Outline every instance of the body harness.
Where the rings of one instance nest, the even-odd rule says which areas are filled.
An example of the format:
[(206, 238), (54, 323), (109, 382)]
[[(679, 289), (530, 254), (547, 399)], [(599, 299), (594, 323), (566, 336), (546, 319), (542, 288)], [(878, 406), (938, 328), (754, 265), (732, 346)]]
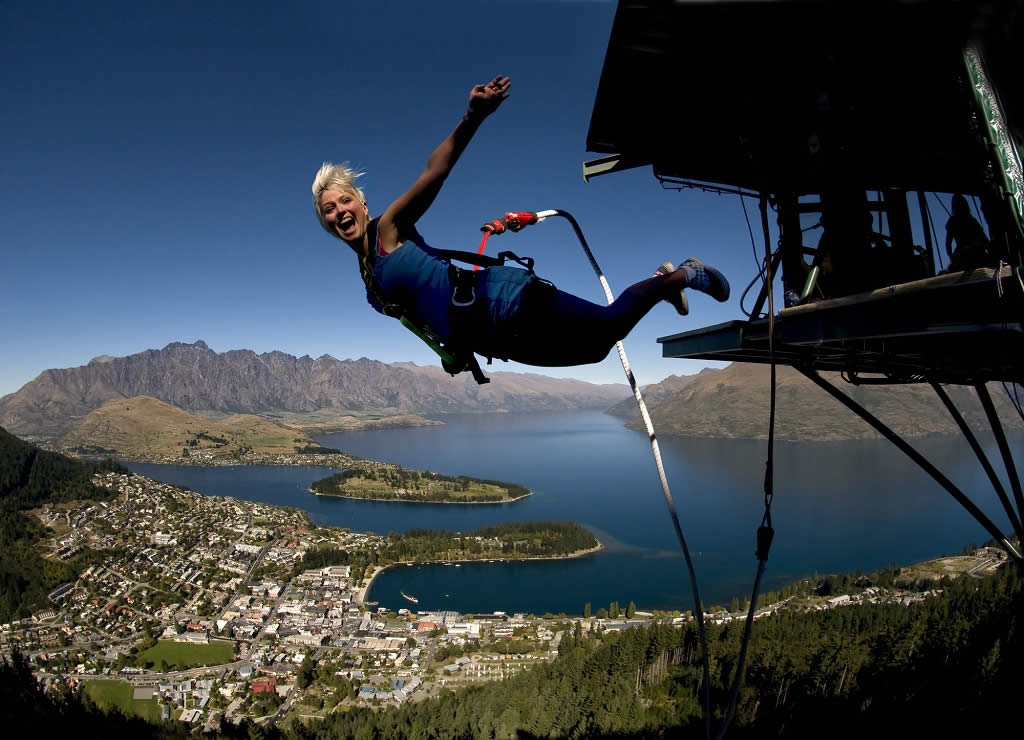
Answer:
[[(491, 257), (482, 253), (488, 236), (492, 233), (502, 233), (507, 227), (517, 231), (522, 227), (508, 221), (509, 217), (521, 215), (511, 213), (480, 228), (485, 235), (477, 253), (454, 250), (433, 250), (433, 254), (447, 264), (449, 279), (452, 290), (448, 305), (448, 321), (452, 330), (449, 339), (443, 340), (425, 322), (404, 306), (386, 297), (375, 280), (373, 274), (373, 262), (376, 258), (378, 235), (376, 218), (368, 224), (369, 247), (367, 255), (359, 259), (360, 273), (367, 290), (381, 306), (381, 312), (398, 320), (440, 356), (443, 369), (453, 376), (468, 370), (479, 385), (491, 382), (483, 373), (473, 351), (474, 338), (484, 327), (487, 320), (485, 302), (477, 300), (477, 287), (480, 275), (478, 268), (504, 265), (506, 259), (516, 262), (534, 276), (534, 260), (528, 257), (522, 258), (509, 251), (499, 253), (497, 257)], [(452, 259), (474, 265), (472, 270), (452, 265)], [(488, 355), (488, 364), (494, 359)]]

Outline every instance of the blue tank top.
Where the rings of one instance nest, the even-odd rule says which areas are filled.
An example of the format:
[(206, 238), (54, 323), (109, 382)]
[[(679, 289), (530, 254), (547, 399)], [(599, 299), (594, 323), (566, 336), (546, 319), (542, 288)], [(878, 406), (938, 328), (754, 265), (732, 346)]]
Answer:
[[(452, 330), (449, 320), (449, 309), (451, 290), (447, 263), (436, 255), (436, 251), (430, 246), (416, 233), (390, 254), (378, 254), (376, 244), (369, 246), (373, 252), (372, 275), (381, 299), (399, 305), (413, 322), (426, 327), (444, 342), (451, 336)], [(523, 288), (535, 277), (523, 268), (496, 266), (482, 270), (477, 287), (476, 299), (485, 301), (489, 325), (485, 330), (487, 340), (500, 338), (502, 330), (519, 310)], [(367, 300), (376, 311), (384, 313), (384, 306), (368, 285)]]

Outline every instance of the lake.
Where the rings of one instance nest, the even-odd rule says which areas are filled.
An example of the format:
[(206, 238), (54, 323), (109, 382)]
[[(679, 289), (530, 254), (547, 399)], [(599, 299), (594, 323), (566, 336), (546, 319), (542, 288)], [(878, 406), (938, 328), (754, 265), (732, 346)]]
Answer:
[[(334, 471), (320, 467), (235, 466), (210, 468), (129, 463), (128, 468), (158, 480), (186, 486), (198, 492), (303, 508), (315, 522), (383, 533), (419, 528), (465, 531), (504, 521), (573, 520), (590, 528), (606, 547), (590, 557), (558, 562), (478, 563), (400, 567), (383, 572), (375, 581), (368, 597), (394, 609), (408, 605), (399, 591), (417, 596), (420, 609), (448, 609), (477, 613), (494, 611), (580, 614), (588, 601), (594, 611), (616, 599), (623, 608), (632, 600), (642, 609), (692, 607), (690, 588), (645, 434), (623, 428), (622, 420), (596, 411), (570, 413), (453, 415), (444, 426), (337, 433), (318, 437), (320, 444), (360, 456), (438, 472), (518, 482), (535, 494), (516, 503), (495, 505), (440, 505), (362, 501), (313, 496), (308, 484)], [(883, 567), (957, 553), (967, 544), (985, 542), (989, 535), (941, 488), (884, 440), (824, 444), (776, 443), (773, 518), (776, 534), (761, 590), (771, 590), (803, 576)], [(660, 444), (670, 485), (706, 604), (728, 604), (732, 597), (748, 595), (755, 570), (755, 532), (763, 512), (764, 441), (661, 438)], [(1005, 515), (967, 445), (958, 437), (917, 439), (913, 443), (1004, 529)]]

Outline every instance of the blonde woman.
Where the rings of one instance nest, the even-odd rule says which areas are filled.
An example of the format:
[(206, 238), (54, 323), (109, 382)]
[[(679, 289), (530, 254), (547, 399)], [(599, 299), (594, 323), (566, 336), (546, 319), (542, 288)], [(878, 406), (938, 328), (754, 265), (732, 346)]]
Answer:
[[(464, 117), (429, 157), (425, 169), (408, 189), (376, 218), (371, 218), (369, 206), (355, 179), (361, 174), (343, 165), (325, 163), (316, 175), (312, 189), (314, 210), (323, 229), (349, 246), (357, 256), (370, 305), (379, 312), (400, 319), (460, 359), (448, 372), (477, 368), (472, 353), (539, 366), (568, 366), (599, 362), (660, 299), (670, 302), (682, 316), (689, 312), (684, 289), (688, 287), (725, 302), (729, 295), (729, 284), (720, 272), (691, 257), (677, 269), (665, 262), (652, 276), (627, 288), (611, 305), (598, 305), (559, 290), (528, 270), (510, 266), (492, 266), (475, 273), (457, 271), (422, 239), (414, 226), (435, 200), (445, 180), (479, 127), (508, 97), (510, 78), (499, 76), (487, 83), (473, 86)], [(460, 287), (464, 272), (472, 275), (472, 285)]]

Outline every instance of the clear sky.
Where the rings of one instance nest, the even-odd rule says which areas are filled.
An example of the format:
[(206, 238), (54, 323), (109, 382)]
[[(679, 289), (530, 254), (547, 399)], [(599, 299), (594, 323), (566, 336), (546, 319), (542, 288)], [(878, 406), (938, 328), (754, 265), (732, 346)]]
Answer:
[[(122, 356), (179, 341), (205, 340), (216, 351), (236, 349), (436, 364), (437, 358), (403, 327), (369, 309), (351, 251), (319, 229), (312, 211), (310, 184), (321, 161), (348, 161), (367, 172), (362, 182), (372, 213), (378, 213), (415, 180), (433, 149), (464, 113), (470, 87), (500, 74), (512, 77), (511, 97), (482, 127), (419, 228), (430, 243), (441, 248), (476, 249), (481, 224), (510, 210), (566, 209), (576, 215), (615, 292), (648, 275), (663, 261), (696, 256), (723, 269), (732, 282), (733, 296), (726, 305), (695, 294), (686, 320), (662, 303), (636, 328), (625, 344), (641, 384), (700, 369), (708, 363), (661, 359), (657, 337), (740, 317), (739, 295), (756, 270), (739, 198), (663, 190), (648, 168), (582, 182), (586, 135), (616, 4), (598, 1), (336, 2), (50, 2), (7, 0), (0, 29), (0, 123), (4, 152), (0, 175), (0, 395), (15, 391), (47, 368), (81, 366), (97, 355)], [(535, 256), (539, 273), (567, 291), (603, 303), (600, 287), (565, 221), (552, 220), (520, 233), (493, 238), (489, 246)], [(620, 382), (622, 376), (615, 351), (601, 364), (543, 372), (597, 382)], [(493, 369), (526, 370), (525, 366), (497, 363)]]

